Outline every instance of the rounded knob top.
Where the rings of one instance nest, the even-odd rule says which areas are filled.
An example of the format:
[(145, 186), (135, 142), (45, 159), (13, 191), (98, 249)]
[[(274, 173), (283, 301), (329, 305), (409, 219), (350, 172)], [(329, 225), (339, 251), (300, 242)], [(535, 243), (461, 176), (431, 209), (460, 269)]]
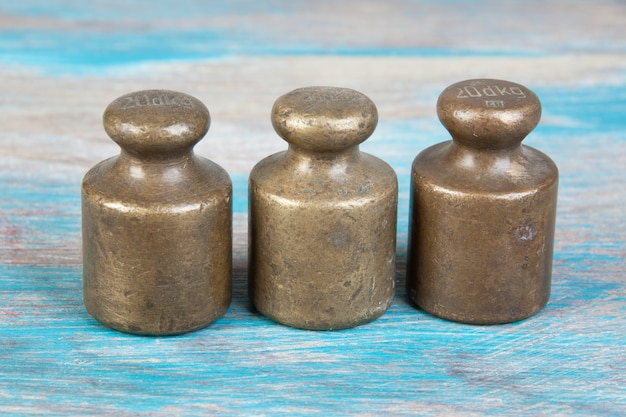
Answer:
[(437, 105), (437, 111), (440, 120), (453, 137), (454, 141), (476, 149), (486, 149), (495, 150), (516, 147), (537, 125), (541, 116), (541, 105), (537, 96), (530, 90), (522, 85), (507, 81), (491, 79), (476, 79), (458, 82), (448, 87), (441, 93)]
[(274, 104), (272, 111), (272, 123), (275, 130), (283, 139), (297, 147), (315, 152), (335, 152), (355, 146), (367, 139), (374, 132), (378, 119), (378, 115), (376, 107), (372, 101), (362, 93), (348, 88), (328, 87), (307, 87), (294, 90), (278, 98)]
[(144, 90), (130, 93), (122, 96), (113, 101), (106, 109), (103, 116), (104, 129), (112, 139), (126, 151), (141, 155), (155, 155), (160, 154), (164, 156), (188, 151), (207, 133), (210, 123), (210, 117), (209, 112), (205, 105), (197, 99), (187, 94), (166, 90)]

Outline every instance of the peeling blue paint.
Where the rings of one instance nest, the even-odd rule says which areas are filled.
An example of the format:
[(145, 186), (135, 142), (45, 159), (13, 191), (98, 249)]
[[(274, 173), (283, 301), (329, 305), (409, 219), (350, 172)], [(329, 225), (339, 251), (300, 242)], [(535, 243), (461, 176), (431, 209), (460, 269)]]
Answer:
[[(467, 326), (440, 320), (414, 308), (407, 299), (401, 272), (405, 264), (410, 163), (420, 150), (450, 137), (436, 119), (382, 119), (374, 135), (361, 148), (389, 162), (398, 174), (400, 186), (397, 294), (389, 311), (370, 325), (338, 332), (313, 332), (282, 327), (251, 310), (246, 291), (246, 266), (235, 262), (233, 303), (227, 313), (207, 329), (181, 336), (165, 338), (138, 337), (106, 329), (87, 314), (82, 303), (80, 255), (80, 177), (55, 173), (52, 161), (49, 175), (35, 176), (18, 169), (7, 169), (0, 161), (0, 414), (97, 415), (365, 415), (591, 415), (606, 416), (623, 415), (626, 410), (626, 286), (624, 275), (626, 245), (623, 202), (623, 154), (626, 150), (626, 91), (623, 85), (608, 82), (595, 85), (529, 87), (539, 95), (544, 107), (544, 121), (524, 142), (552, 156), (561, 169), (560, 197), (551, 303), (535, 317), (521, 322), (498, 326)], [(299, 55), (443, 56), (504, 54), (500, 51), (467, 50), (335, 45), (287, 39), (277, 44), (247, 28), (157, 29), (145, 23), (164, 17), (183, 21), (205, 10), (205, 1), (179, 0), (176, 8), (165, 2), (129, 1), (94, 2), (33, 0), (0, 3), (0, 15), (35, 18), (50, 23), (50, 29), (0, 29), (0, 62), (74, 74), (140, 62), (222, 58), (230, 56)], [(252, 14), (269, 10), (286, 17), (299, 2), (221, 2), (215, 13)], [(233, 210), (240, 220), (247, 216), (247, 172), (230, 172), (234, 187)], [(97, 21), (117, 25), (112, 34), (97, 28)], [(126, 29), (120, 30), (120, 15), (125, 16)], [(79, 26), (60, 29), (63, 21)], [(144, 14), (130, 13), (145, 5)], [(53, 135), (39, 141), (58, 141)], [(524, 51), (512, 50), (511, 55), (524, 55)]]

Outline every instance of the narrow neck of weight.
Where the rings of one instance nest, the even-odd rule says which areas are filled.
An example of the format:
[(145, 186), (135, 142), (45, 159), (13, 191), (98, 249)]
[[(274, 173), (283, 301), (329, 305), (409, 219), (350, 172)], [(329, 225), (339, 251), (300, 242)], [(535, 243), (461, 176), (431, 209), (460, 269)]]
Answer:
[(153, 164), (161, 166), (178, 165), (183, 165), (189, 162), (193, 157), (194, 153), (192, 148), (182, 150), (170, 151), (166, 153), (154, 152), (156, 153), (139, 153), (126, 149), (122, 148), (119, 159), (122, 161), (134, 164)]
[(304, 149), (290, 143), (287, 152), (287, 157), (296, 160), (311, 162), (318, 161), (333, 164), (331, 163), (349, 162), (358, 160), (360, 157), (360, 151), (359, 146), (353, 146), (340, 150), (321, 152), (308, 149)]
[(497, 158), (503, 155), (517, 155), (521, 150), (521, 142), (504, 145), (494, 146), (488, 147), (490, 146), (479, 147), (473, 144), (468, 144), (462, 141), (456, 140), (453, 136), (452, 149), (453, 154), (462, 157), (467, 154), (475, 154), (485, 158)]
[(121, 169), (127, 172), (129, 176), (139, 180), (151, 177), (170, 178), (176, 181), (186, 176), (194, 161), (192, 149), (181, 153), (170, 153), (166, 155), (161, 154), (141, 155), (122, 149), (116, 165)]

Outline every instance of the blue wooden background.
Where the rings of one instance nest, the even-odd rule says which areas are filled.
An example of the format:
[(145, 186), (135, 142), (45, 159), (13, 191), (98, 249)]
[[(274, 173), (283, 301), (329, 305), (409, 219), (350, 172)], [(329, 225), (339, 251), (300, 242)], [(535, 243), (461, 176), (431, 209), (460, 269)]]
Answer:
[[(211, 415), (524, 416), (626, 415), (626, 180), (626, 3), (622, 1), (379, 1), (155, 1), (71, 1), (24, 0), (0, 3), (0, 415), (176, 416)], [(84, 311), (81, 289), (80, 181), (90, 166), (120, 151), (101, 129), (101, 114), (108, 103), (121, 94), (144, 88), (166, 88), (187, 92), (201, 99), (212, 110), (212, 129), (195, 150), (225, 167), (234, 180), (234, 301), (225, 316), (206, 329), (179, 337), (153, 338), (122, 334), (102, 327)], [(333, 85), (355, 88), (370, 96), (380, 108), (378, 131), (361, 148), (386, 160), (396, 169), (401, 184), (398, 232), (398, 290), (391, 309), (379, 320), (355, 329), (333, 332), (303, 331), (280, 326), (251, 311), (246, 292), (247, 173), (258, 160), (287, 146), (271, 129), (268, 113), (275, 98), (291, 89), (308, 85)], [(449, 138), (434, 114), (439, 91), (455, 81), (476, 77), (504, 78), (524, 84), (540, 95), (544, 108), (542, 123), (524, 142), (549, 154), (561, 169), (552, 297), (544, 311), (524, 322), (498, 326), (467, 326), (437, 319), (408, 305), (404, 284), (410, 163), (419, 150)]]

